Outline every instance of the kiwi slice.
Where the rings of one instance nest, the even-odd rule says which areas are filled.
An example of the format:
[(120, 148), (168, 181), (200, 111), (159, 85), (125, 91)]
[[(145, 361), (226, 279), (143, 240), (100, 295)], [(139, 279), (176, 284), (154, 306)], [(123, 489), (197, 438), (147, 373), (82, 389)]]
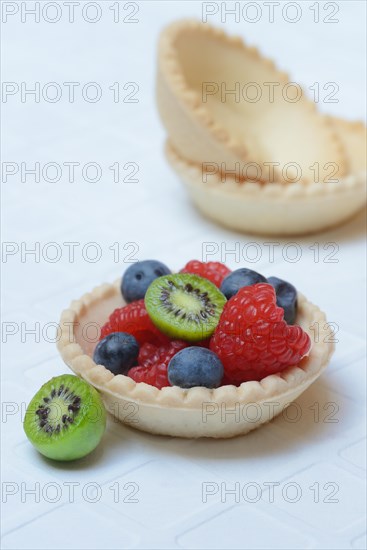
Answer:
[(145, 297), (145, 304), (149, 315), (154, 324), (164, 333), (172, 338), (185, 340), (193, 342), (208, 338), (214, 331), (217, 325), (226, 300), (224, 296), (215, 285), (208, 280), (196, 275), (185, 273), (179, 273), (160, 277), (154, 280), (148, 288)]
[(45, 456), (52, 459), (62, 461), (70, 461), (83, 457), (93, 451), (99, 443), (105, 430), (106, 422), (106, 412), (99, 393), (85, 381), (73, 375), (62, 375), (52, 379), (42, 386), (30, 402), (25, 415), (24, 428), (27, 437), (38, 451)]

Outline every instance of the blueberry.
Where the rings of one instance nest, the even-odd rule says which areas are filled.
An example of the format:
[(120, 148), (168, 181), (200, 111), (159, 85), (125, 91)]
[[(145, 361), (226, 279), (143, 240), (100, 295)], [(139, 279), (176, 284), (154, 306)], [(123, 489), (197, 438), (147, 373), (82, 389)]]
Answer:
[(252, 270), (245, 268), (241, 268), (234, 271), (227, 276), (223, 281), (220, 288), (221, 292), (229, 299), (237, 293), (240, 288), (258, 283), (262, 283), (267, 282), (266, 278), (260, 274)]
[(213, 352), (205, 348), (196, 346), (185, 348), (177, 353), (170, 361), (168, 367), (168, 379), (171, 385), (178, 386), (182, 388), (189, 388), (197, 386), (203, 386), (209, 388), (215, 388), (220, 385), (223, 375), (223, 366), (218, 356)]
[(267, 280), (269, 284), (271, 284), (275, 290), (276, 294), (276, 300), (278, 306), (283, 308), (284, 312), (284, 318), (288, 325), (293, 325), (296, 319), (297, 313), (297, 291), (295, 287), (289, 283), (276, 277), (269, 277)]
[(146, 260), (139, 262), (133, 264), (127, 269), (122, 278), (121, 287), (121, 292), (126, 302), (129, 303), (144, 298), (146, 292), (150, 284), (157, 278), (172, 273), (165, 264), (155, 260)]
[(139, 351), (139, 346), (134, 336), (123, 332), (114, 332), (102, 339), (97, 345), (94, 352), (93, 359), (96, 364), (102, 365), (116, 375), (119, 374), (124, 374), (133, 366), (137, 364), (137, 359)]

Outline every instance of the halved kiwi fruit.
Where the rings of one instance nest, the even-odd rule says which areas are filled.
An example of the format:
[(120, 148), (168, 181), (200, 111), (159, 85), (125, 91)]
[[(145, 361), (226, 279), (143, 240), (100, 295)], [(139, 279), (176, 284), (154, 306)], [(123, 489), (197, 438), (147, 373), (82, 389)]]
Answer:
[(225, 297), (213, 283), (197, 275), (180, 273), (163, 276), (154, 280), (148, 288), (145, 297), (145, 304), (149, 315), (154, 324), (164, 333), (172, 338), (181, 339), (193, 342), (210, 337), (217, 325), (226, 300)]
[(38, 451), (45, 456), (52, 459), (62, 461), (71, 461), (85, 456), (95, 449), (99, 443), (105, 430), (106, 422), (106, 411), (99, 393), (85, 381), (73, 375), (62, 375), (52, 379), (42, 386), (30, 402), (25, 415), (24, 428), (27, 437)]

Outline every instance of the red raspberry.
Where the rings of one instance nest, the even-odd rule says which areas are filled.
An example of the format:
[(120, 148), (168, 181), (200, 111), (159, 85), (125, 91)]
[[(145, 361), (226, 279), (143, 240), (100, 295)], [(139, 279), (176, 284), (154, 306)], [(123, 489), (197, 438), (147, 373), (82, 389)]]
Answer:
[(233, 385), (238, 386), (240, 383), (237, 381), (232, 380), (228, 378), (226, 374), (224, 374), (224, 375), (221, 382), (221, 386), (229, 385)]
[(167, 375), (168, 364), (173, 356), (179, 351), (189, 345), (188, 343), (176, 340), (178, 341), (172, 341), (168, 344), (159, 347), (153, 346), (150, 344), (145, 344), (141, 347), (138, 360), (139, 366), (131, 368), (128, 373), (131, 378), (137, 382), (144, 382), (160, 389), (164, 387), (170, 386)]
[(189, 273), (198, 275), (205, 278), (209, 280), (219, 288), (223, 280), (230, 272), (232, 271), (223, 264), (219, 262), (201, 262), (197, 260), (190, 260), (180, 272), (183, 273)]
[(139, 366), (131, 368), (128, 373), (128, 376), (132, 378), (136, 383), (143, 382), (156, 387), (161, 390), (164, 387), (170, 386), (167, 375), (167, 366), (164, 364), (159, 364), (153, 366), (150, 368)]
[(149, 362), (153, 359), (159, 348), (155, 345), (154, 345), (147, 342), (140, 347), (138, 358), (138, 365), (141, 366), (148, 366)]
[(123, 307), (114, 310), (106, 324), (102, 327), (100, 339), (113, 332), (125, 332), (134, 336), (140, 345), (147, 342), (158, 345), (166, 343), (170, 340), (156, 328), (152, 322), (146, 310), (143, 299), (133, 302)]
[(271, 374), (279, 372), (289, 366), (297, 365), (310, 348), (311, 342), (308, 334), (304, 332), (300, 326), (289, 326), (284, 320), (284, 310), (276, 305), (276, 295), (272, 286), (265, 283), (261, 283), (241, 288), (225, 305), (219, 323), (211, 340), (210, 348), (218, 355), (223, 363), (226, 377), (234, 381), (241, 382), (252, 380), (259, 380)]
[(207, 338), (207, 339), (196, 342), (190, 344), (191, 346), (202, 347), (209, 349), (210, 349), (210, 342), (211, 338)]

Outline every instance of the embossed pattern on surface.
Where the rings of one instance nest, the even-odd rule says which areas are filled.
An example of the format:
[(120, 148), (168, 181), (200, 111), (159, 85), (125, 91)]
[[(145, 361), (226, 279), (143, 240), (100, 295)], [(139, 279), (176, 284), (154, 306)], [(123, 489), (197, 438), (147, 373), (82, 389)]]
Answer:
[[(119, 23), (114, 23), (113, 2), (101, 2), (102, 20), (91, 24), (80, 16), (83, 0), (69, 24), (65, 5), (58, 23), (22, 21), (20, 11), (2, 24), (3, 81), (28, 85), (58, 82), (64, 95), (56, 102), (34, 101), (29, 94), (23, 102), (20, 91), (2, 103), (3, 161), (17, 165), (19, 171), (2, 183), (2, 355), (1, 359), (2, 435), (2, 545), (4, 549), (68, 548), (105, 549), (132, 548), (273, 549), (277, 548), (366, 549), (365, 498), (366, 454), (365, 243), (363, 214), (333, 231), (300, 239), (265, 239), (224, 230), (199, 216), (163, 157), (164, 132), (155, 109), (154, 92), (156, 44), (160, 28), (177, 17), (201, 17), (202, 2), (138, 2), (138, 12), (120, 2)], [(27, 441), (21, 425), (25, 407), (38, 388), (52, 376), (69, 372), (58, 355), (55, 344), (60, 313), (74, 298), (104, 281), (113, 282), (134, 259), (158, 258), (177, 271), (191, 258), (203, 259), (206, 250), (207, 260), (224, 261), (233, 269), (243, 266), (290, 280), (305, 296), (325, 311), (338, 340), (334, 357), (324, 375), (274, 421), (249, 435), (229, 440), (183, 440), (146, 434), (109, 420), (103, 443), (89, 456), (74, 464), (58, 464), (42, 458)], [(269, 23), (263, 3), (260, 21), (252, 24), (227, 15), (226, 29), (243, 37), (291, 70), (291, 77), (308, 89), (318, 81), (322, 98), (332, 89), (322, 89), (329, 81), (339, 84), (338, 103), (318, 103), (323, 112), (356, 120), (365, 117), (363, 87), (365, 3), (337, 1), (339, 23), (329, 24), (322, 21), (331, 10), (320, 3), (320, 23), (313, 22), (312, 2), (300, 2), (302, 17), (292, 25), (275, 13), (275, 23)], [(31, 174), (22, 174), (22, 162), (29, 170), (36, 164), (58, 163), (62, 168), (61, 181), (35, 181)], [(83, 101), (80, 91), (85, 83), (98, 82), (103, 92), (100, 102)], [(82, 168), (87, 163), (97, 163), (103, 171), (99, 182), (83, 179)], [(137, 102), (128, 103), (120, 100), (136, 89), (122, 87), (128, 82), (138, 83)], [(77, 82), (74, 102), (67, 101), (65, 82)], [(64, 163), (77, 162), (74, 182), (69, 181)], [(221, 2), (217, 2), (218, 12), (207, 20), (221, 26)], [(112, 166), (118, 161), (121, 181), (115, 184)], [(120, 101), (114, 102), (114, 90), (119, 82)], [(139, 19), (137, 23), (122, 22), (125, 17)], [(49, 7), (48, 18), (56, 16)], [(20, 2), (7, 2), (20, 8)]]

